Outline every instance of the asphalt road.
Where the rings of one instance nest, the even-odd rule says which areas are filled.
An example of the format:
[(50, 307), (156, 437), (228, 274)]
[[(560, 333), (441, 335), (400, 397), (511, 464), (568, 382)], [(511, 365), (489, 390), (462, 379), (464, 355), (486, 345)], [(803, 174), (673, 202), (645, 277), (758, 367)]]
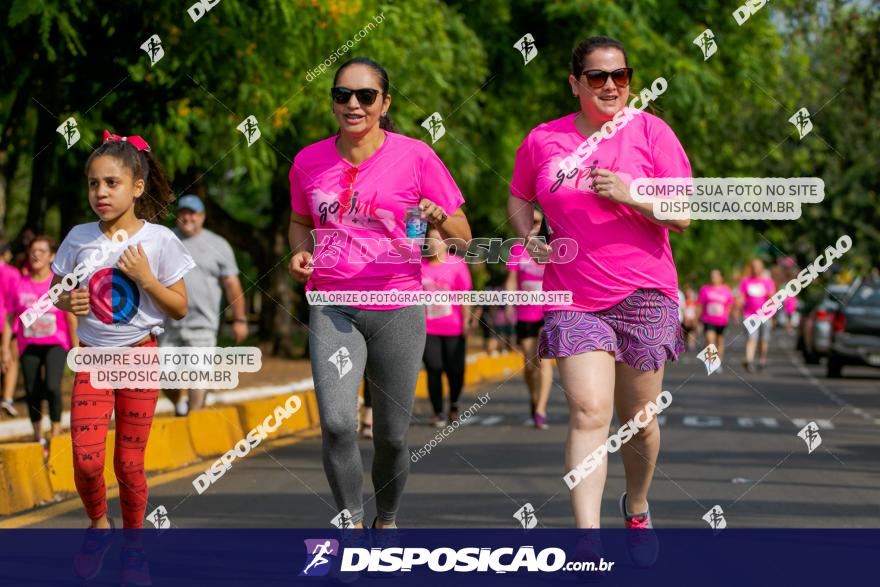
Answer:
[[(662, 417), (662, 450), (650, 498), (655, 527), (705, 527), (704, 514), (720, 504), (729, 527), (880, 527), (880, 369), (847, 367), (841, 380), (824, 379), (824, 366), (805, 366), (793, 350), (792, 339), (776, 335), (768, 367), (764, 373), (748, 374), (741, 366), (742, 336), (730, 348), (724, 372), (709, 375), (691, 351), (679, 363), (668, 366), (664, 386), (675, 398)], [(561, 389), (555, 384), (549, 411), (550, 430), (540, 431), (523, 426), (527, 410), (526, 387), (518, 373), (508, 380), (467, 390), (462, 406), (468, 405), (478, 393), (490, 393), (491, 400), (429, 454), (412, 465), (398, 524), (405, 527), (518, 527), (514, 514), (523, 504), (531, 504), (542, 528), (572, 527), (572, 520), (562, 458), (567, 416)], [(191, 486), (196, 472), (162, 484), (152, 484), (148, 512), (162, 504), (174, 527), (328, 527), (336, 512), (321, 465), (320, 438), (312, 437), (241, 459), (205, 493), (199, 496)], [(621, 527), (616, 502), (624, 486), (622, 463), (616, 453), (611, 458), (603, 506), (603, 527)], [(428, 402), (419, 402), (409, 438), (411, 451), (425, 444), (436, 432), (427, 425)], [(85, 516), (79, 508), (41, 520), (30, 527), (83, 527)], [(809, 421), (817, 422), (822, 442), (810, 455), (798, 432)], [(370, 521), (376, 510), (369, 475), (365, 480), (366, 517)], [(369, 441), (360, 441), (367, 472), (373, 453)], [(113, 499), (110, 511), (119, 516), (118, 499)]]

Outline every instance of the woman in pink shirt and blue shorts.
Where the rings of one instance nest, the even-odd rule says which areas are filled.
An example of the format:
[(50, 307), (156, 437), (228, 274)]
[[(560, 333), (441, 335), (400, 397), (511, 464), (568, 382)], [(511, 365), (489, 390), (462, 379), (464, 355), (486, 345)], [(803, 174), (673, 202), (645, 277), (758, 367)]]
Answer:
[[(544, 305), (544, 326), (538, 343), (541, 358), (555, 358), (571, 415), (564, 462), (577, 527), (598, 528), (607, 468), (607, 457), (594, 451), (606, 445), (613, 407), (621, 424), (636, 418), (646, 425), (619, 444), (626, 475), (626, 490), (618, 501), (628, 534), (631, 556), (636, 564), (647, 567), (657, 558), (658, 546), (652, 527), (647, 497), (659, 451), (660, 433), (656, 419), (643, 413), (649, 402), (660, 406), (664, 365), (685, 350), (678, 315), (678, 281), (668, 237), (669, 230), (682, 231), (690, 224), (687, 220), (657, 220), (650, 204), (633, 201), (628, 186), (636, 178), (679, 178), (692, 176), (686, 154), (671, 128), (656, 116), (629, 106), (631, 71), (623, 44), (608, 37), (590, 37), (573, 49), (570, 88), (579, 103), (579, 111), (539, 125), (528, 134), (517, 151), (507, 211), (517, 235), (527, 239), (526, 248), (538, 261), (548, 261), (554, 239), (569, 238), (578, 242), (577, 254), (565, 263), (547, 263), (543, 291), (571, 291), (572, 305)], [(616, 133), (605, 133), (594, 149), (574, 170), (559, 164), (578, 151), (579, 145), (609, 122), (617, 127)], [(547, 245), (535, 239), (532, 214), (535, 202), (543, 209), (552, 234)], [(633, 91), (633, 104), (643, 103)]]

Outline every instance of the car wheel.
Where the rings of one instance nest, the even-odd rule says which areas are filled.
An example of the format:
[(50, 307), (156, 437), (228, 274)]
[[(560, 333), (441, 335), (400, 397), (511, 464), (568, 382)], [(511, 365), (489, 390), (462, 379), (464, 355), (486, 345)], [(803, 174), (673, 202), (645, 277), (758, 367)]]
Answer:
[(842, 376), (842, 372), (843, 364), (840, 358), (833, 354), (828, 354), (827, 371), (827, 377), (832, 378), (839, 378)]
[(815, 353), (804, 349), (803, 354), (805, 364), (815, 365), (820, 363), (820, 357)]

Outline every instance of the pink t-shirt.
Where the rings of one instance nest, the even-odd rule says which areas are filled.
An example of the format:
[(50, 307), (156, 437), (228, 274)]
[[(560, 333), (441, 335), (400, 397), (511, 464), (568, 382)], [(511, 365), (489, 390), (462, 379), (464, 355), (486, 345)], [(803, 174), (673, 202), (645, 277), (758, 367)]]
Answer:
[[(469, 291), (472, 287), (472, 280), (468, 266), (461, 258), (453, 255), (448, 255), (443, 262), (433, 263), (427, 259), (422, 259), (422, 284), (425, 291)], [(464, 309), (462, 305), (434, 304), (426, 306), (426, 333), (430, 335), (457, 336), (464, 334)]]
[(786, 297), (783, 301), (783, 307), (786, 313), (790, 315), (794, 313), (797, 308), (798, 302), (796, 297)]
[(32, 323), (30, 327), (25, 327), (23, 323), (18, 317), (39, 298), (49, 290), (53, 278), (51, 274), (48, 279), (41, 282), (33, 282), (29, 276), (21, 276), (18, 282), (11, 291), (7, 293), (5, 304), (6, 311), (14, 317), (14, 324), (13, 329), (16, 335), (20, 354), (30, 345), (61, 345), (65, 351), (71, 350), (71, 342), (69, 329), (65, 313), (54, 306), (48, 311)]
[(702, 322), (713, 325), (722, 326), (727, 325), (729, 321), (729, 314), (733, 301), (733, 296), (729, 288), (725, 285), (716, 286), (706, 285), (700, 288), (697, 302), (702, 306), (703, 310), (701, 317)]
[(21, 276), (20, 271), (14, 266), (7, 263), (0, 264), (0, 314), (5, 314), (5, 302), (8, 294), (17, 284)]
[[(516, 273), (518, 291), (541, 291), (545, 270), (545, 266), (534, 261), (522, 245), (515, 245), (511, 249), (509, 258), (506, 266), (508, 270)], [(518, 322), (534, 322), (543, 320), (543, 305), (516, 305), (516, 318)]]
[[(378, 150), (356, 168), (341, 158), (336, 149), (334, 136), (305, 147), (296, 156), (289, 174), (292, 210), (298, 214), (312, 217), (315, 227), (314, 271), (307, 285), (307, 290), (332, 291), (352, 290), (363, 291), (421, 291), (421, 251), (406, 235), (405, 223), (407, 208), (417, 206), (421, 198), (428, 198), (451, 216), (465, 201), (452, 176), (431, 148), (421, 141), (386, 131), (386, 139)], [(390, 310), (407, 306), (402, 304), (395, 306), (355, 305), (362, 309)]]
[(775, 285), (772, 279), (768, 277), (749, 277), (742, 280), (739, 287), (739, 291), (743, 297), (744, 301), (743, 311), (745, 316), (753, 315), (775, 291)]
[(573, 154), (586, 137), (579, 132), (574, 122), (575, 113), (540, 125), (530, 132), (517, 151), (511, 186), (511, 195), (541, 205), (552, 233), (549, 242), (562, 237), (573, 238), (579, 247), (576, 256), (565, 264), (549, 263), (545, 272), (544, 291), (572, 291), (573, 305), (545, 305), (544, 310), (598, 311), (612, 307), (638, 289), (657, 289), (677, 304), (677, 275), (668, 238), (668, 229), (652, 222), (635, 210), (597, 195), (589, 188), (593, 180), (588, 176), (593, 166), (610, 170), (628, 184), (635, 178), (691, 177), (691, 168), (684, 150), (670, 127), (657, 117), (643, 111), (618, 130), (611, 139), (603, 139), (593, 154), (575, 170), (567, 174), (559, 165), (563, 159)]

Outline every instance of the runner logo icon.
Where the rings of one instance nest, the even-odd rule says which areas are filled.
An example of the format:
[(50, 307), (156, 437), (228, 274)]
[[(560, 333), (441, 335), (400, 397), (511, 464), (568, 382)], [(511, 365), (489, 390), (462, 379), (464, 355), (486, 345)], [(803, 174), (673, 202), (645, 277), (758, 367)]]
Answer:
[(818, 431), (819, 429), (815, 421), (811, 421), (798, 432), (798, 436), (804, 440), (808, 449), (808, 454), (811, 454), (816, 448), (822, 444), (822, 439)]
[(720, 505), (716, 505), (706, 513), (702, 518), (704, 520), (711, 526), (715, 534), (727, 527), (727, 523), (724, 517), (724, 512)]
[(518, 520), (525, 529), (532, 529), (537, 525), (538, 521), (534, 509), (530, 503), (526, 503), (512, 516)]
[(322, 576), (326, 576), (330, 570), (331, 566), (331, 557), (335, 558), (339, 553), (339, 544), (337, 540), (331, 539), (304, 539), (307, 555), (307, 559), (304, 567), (299, 576), (306, 576), (311, 577)]
[(717, 348), (714, 344), (710, 344), (697, 355), (697, 358), (703, 362), (707, 369), (707, 374), (710, 375), (716, 371), (721, 365), (721, 360)]

